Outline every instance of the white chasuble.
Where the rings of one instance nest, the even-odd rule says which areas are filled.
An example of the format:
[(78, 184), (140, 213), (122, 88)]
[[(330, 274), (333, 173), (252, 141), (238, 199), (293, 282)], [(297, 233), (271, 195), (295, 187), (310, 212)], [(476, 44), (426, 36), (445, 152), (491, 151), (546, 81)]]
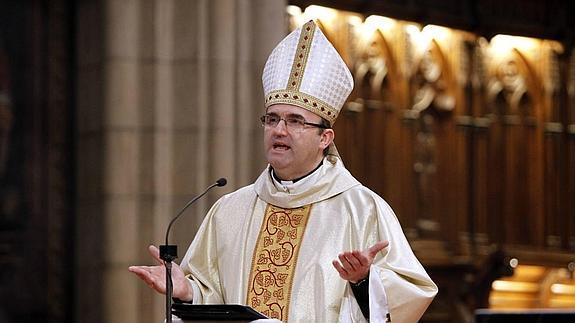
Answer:
[[(282, 183), (274, 180), (266, 168), (254, 184), (242, 188), (219, 199), (210, 210), (181, 263), (194, 291), (193, 303), (216, 304), (247, 304), (274, 317), (273, 311), (286, 322), (366, 322), (347, 282), (342, 279), (331, 263), (343, 251), (366, 249), (379, 241), (389, 241), (389, 246), (377, 255), (370, 270), (369, 293), (370, 322), (385, 322), (388, 313), (393, 322), (417, 322), (437, 292), (437, 288), (414, 255), (391, 208), (382, 198), (359, 183), (344, 167), (339, 159), (330, 162), (327, 157), (314, 173), (295, 183)], [(284, 227), (281, 239), (278, 227), (290, 220), (285, 215), (297, 214), (301, 226), (297, 231)], [(285, 265), (280, 274), (280, 265)], [(272, 281), (276, 287), (270, 288)], [(278, 275), (272, 277), (272, 271)]]

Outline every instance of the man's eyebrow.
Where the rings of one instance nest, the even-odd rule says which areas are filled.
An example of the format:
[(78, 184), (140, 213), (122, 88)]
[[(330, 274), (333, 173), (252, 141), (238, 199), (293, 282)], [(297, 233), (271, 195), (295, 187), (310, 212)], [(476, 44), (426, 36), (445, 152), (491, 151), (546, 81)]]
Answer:
[(294, 118), (298, 118), (305, 119), (305, 117), (303, 115), (295, 113), (289, 113), (291, 114), (287, 114), (286, 117)]
[[(289, 113), (283, 116), (285, 118), (297, 118), (304, 119), (306, 118), (302, 115), (297, 113)], [(274, 116), (283, 117), (279, 114), (275, 112), (268, 112), (267, 115)]]

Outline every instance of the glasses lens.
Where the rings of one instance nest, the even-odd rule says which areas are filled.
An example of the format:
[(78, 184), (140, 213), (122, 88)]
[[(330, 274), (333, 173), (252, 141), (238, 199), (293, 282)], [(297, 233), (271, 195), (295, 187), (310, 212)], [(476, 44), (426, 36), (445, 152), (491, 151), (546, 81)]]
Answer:
[(285, 119), (288, 126), (288, 127), (294, 130), (300, 130), (304, 128), (305, 124), (305, 120), (301, 118), (295, 117), (288, 117)]
[(277, 126), (281, 120), (284, 120), (287, 128), (294, 131), (300, 131), (304, 129), (306, 125), (306, 121), (303, 117), (297, 116), (288, 116), (283, 118), (276, 114), (266, 114), (259, 118), (263, 126), (273, 128)]
[(280, 119), (279, 116), (271, 114), (266, 114), (260, 118), (262, 125), (271, 127), (275, 127), (278, 123)]

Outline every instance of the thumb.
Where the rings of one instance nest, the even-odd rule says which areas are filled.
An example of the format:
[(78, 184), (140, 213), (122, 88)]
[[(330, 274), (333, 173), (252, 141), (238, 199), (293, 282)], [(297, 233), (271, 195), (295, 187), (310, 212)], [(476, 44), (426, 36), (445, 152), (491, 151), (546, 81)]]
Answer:
[(148, 248), (148, 250), (151, 256), (161, 265), (163, 265), (163, 261), (160, 257), (160, 253), (159, 250), (156, 246), (152, 245), (151, 244)]
[(385, 248), (389, 245), (389, 242), (387, 241), (382, 241), (378, 242), (369, 248), (368, 251), (369, 254), (372, 258), (376, 256), (376, 254)]

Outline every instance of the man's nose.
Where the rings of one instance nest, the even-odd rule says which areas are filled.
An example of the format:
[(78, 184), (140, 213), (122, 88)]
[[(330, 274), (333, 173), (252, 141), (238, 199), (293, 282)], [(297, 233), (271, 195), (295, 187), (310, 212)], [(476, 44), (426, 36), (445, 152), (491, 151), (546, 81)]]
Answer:
[[(277, 132), (283, 133), (287, 132), (287, 122), (285, 119), (281, 118), (278, 123), (273, 129)], [(283, 120), (283, 124), (282, 122)]]

